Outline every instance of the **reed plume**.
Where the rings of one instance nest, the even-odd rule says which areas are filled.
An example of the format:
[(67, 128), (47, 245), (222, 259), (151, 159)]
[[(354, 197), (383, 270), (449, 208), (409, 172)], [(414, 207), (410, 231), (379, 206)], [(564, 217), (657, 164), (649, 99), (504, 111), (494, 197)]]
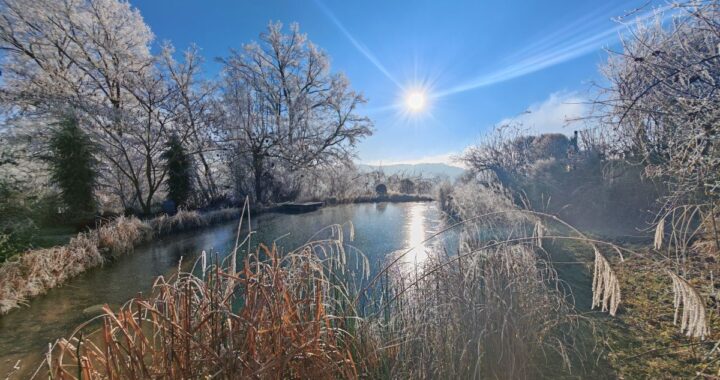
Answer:
[(690, 337), (703, 339), (709, 333), (709, 329), (706, 318), (706, 313), (703, 300), (696, 290), (683, 278), (668, 270), (667, 272), (673, 281), (674, 303), (675, 312), (674, 315), (674, 324), (677, 325), (681, 307), (682, 309), (682, 314), (680, 318), (680, 332), (685, 334)]
[(658, 223), (655, 230), (654, 239), (654, 249), (659, 250), (662, 248), (664, 236), (665, 222), (665, 218), (662, 218)]
[(605, 312), (608, 311), (611, 316), (615, 316), (621, 300), (621, 294), (618, 279), (616, 275), (605, 256), (593, 245), (595, 258), (592, 288), (593, 297), (592, 302), (592, 308), (601, 307), (601, 311)]

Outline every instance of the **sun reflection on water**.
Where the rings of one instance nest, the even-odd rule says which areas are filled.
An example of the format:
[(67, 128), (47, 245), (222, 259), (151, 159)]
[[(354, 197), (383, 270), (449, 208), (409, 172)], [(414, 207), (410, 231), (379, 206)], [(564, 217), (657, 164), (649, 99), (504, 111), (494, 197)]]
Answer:
[(422, 267), (428, 258), (431, 249), (425, 241), (428, 236), (428, 231), (432, 228), (430, 218), (429, 220), (431, 204), (418, 203), (409, 207), (406, 222), (404, 228), (405, 240), (404, 249), (397, 254), (401, 254), (407, 250), (412, 249), (401, 259), (403, 272), (410, 273), (417, 273)]

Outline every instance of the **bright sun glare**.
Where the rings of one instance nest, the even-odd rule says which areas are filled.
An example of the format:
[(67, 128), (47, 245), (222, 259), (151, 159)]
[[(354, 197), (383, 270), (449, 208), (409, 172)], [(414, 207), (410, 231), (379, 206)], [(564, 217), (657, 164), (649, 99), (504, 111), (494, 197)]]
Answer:
[(420, 112), (424, 110), (426, 106), (426, 95), (424, 91), (420, 90), (414, 90), (407, 93), (405, 99), (405, 104), (407, 109), (411, 112), (416, 113)]

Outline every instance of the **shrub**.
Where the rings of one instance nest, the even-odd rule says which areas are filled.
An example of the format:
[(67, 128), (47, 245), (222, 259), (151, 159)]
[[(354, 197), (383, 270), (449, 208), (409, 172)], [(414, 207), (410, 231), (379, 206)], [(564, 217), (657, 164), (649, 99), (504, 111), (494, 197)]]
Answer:
[(383, 196), (387, 195), (387, 186), (384, 184), (378, 184), (375, 188), (376, 194), (379, 196)]

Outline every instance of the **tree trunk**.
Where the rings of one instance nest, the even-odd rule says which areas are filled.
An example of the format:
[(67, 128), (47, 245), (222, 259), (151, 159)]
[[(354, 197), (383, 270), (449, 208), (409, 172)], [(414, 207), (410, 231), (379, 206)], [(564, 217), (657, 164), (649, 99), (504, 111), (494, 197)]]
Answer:
[(264, 187), (262, 182), (263, 168), (263, 160), (261, 156), (253, 153), (253, 170), (254, 178), (255, 196), (255, 200), (257, 204), (263, 204)]

